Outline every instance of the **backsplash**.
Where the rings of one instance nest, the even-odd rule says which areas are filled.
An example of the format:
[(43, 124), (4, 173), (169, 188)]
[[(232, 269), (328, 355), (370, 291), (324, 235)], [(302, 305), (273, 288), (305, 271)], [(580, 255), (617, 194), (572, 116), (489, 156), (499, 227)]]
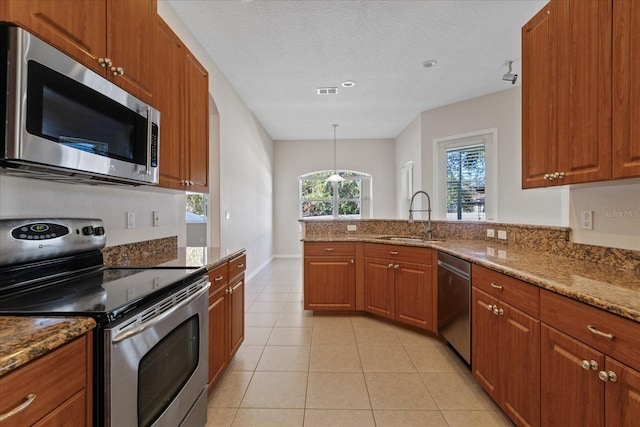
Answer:
[(176, 259), (178, 245), (177, 244), (178, 240), (177, 236), (168, 237), (103, 248), (102, 252), (105, 265), (113, 267), (142, 266), (153, 266)]
[[(597, 263), (606, 264), (616, 268), (627, 269), (640, 269), (640, 251), (573, 243), (570, 239), (571, 229), (566, 227), (477, 222), (432, 221), (433, 237), (452, 240), (484, 240), (495, 245), (509, 245), (524, 249), (529, 249)], [(365, 220), (301, 220), (303, 238), (323, 237), (372, 236), (393, 235), (422, 237), (426, 221), (388, 220), (367, 219)], [(506, 231), (507, 240), (497, 239), (498, 231)], [(356, 231), (347, 231), (347, 225), (356, 225)], [(487, 237), (487, 229), (494, 230), (494, 237)]]

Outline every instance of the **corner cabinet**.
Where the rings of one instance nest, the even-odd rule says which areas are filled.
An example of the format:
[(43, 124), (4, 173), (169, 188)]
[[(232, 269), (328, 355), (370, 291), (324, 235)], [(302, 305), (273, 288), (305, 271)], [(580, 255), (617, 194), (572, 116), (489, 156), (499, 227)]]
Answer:
[(208, 394), (212, 391), (233, 357), (244, 340), (244, 273), (246, 269), (246, 255), (241, 255), (208, 272), (211, 285), (209, 292), (209, 341), (208, 364)]
[(92, 331), (62, 346), (26, 365), (0, 378), (0, 415), (6, 415), (12, 410), (24, 403), (31, 401), (24, 409), (3, 419), (0, 423), (3, 427), (21, 427), (25, 426), (52, 427), (64, 426), (73, 427), (84, 427), (92, 424), (92, 368), (93, 364), (92, 341)]
[(433, 331), (434, 319), (434, 312), (433, 259), (436, 252), (428, 248), (406, 247), (407, 246), (364, 243), (364, 303), (365, 311), (423, 329)]
[(157, 3), (156, 0), (25, 0), (8, 0), (0, 8), (5, 20), (18, 24), (59, 49), (142, 100), (153, 103), (152, 94), (150, 87), (153, 55), (151, 42)]
[(209, 139), (208, 114), (209, 99), (208, 90), (208, 73), (163, 20), (157, 15), (154, 30), (154, 50), (158, 56), (164, 59), (162, 67), (154, 67), (152, 78), (155, 105), (161, 112), (160, 169), (160, 186), (168, 188), (198, 192), (208, 192), (209, 156), (208, 143)]
[(532, 285), (473, 264), (472, 271), (472, 371), (474, 377), (482, 387), (496, 402), (517, 426), (540, 426), (540, 346), (539, 289)]
[(356, 310), (356, 268), (355, 264), (356, 254), (356, 243), (304, 243), (304, 310)]

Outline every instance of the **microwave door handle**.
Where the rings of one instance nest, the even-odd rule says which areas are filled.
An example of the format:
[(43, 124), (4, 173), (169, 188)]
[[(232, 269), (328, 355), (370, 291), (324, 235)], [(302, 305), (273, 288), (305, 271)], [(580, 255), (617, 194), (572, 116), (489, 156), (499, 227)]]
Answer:
[(151, 106), (147, 105), (147, 142), (146, 140), (147, 145), (146, 168), (146, 174), (149, 175), (151, 174), (151, 156), (152, 134), (152, 121)]

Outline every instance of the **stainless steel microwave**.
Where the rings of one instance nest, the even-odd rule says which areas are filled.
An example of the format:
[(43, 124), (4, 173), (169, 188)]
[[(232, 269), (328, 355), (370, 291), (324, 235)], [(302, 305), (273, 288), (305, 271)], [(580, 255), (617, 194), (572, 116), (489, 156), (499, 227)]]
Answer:
[(105, 78), (21, 28), (3, 25), (0, 29), (0, 118), (0, 173), (11, 174), (61, 181), (97, 183), (102, 182), (133, 184), (158, 184), (159, 173), (160, 113), (149, 105), (126, 92)]

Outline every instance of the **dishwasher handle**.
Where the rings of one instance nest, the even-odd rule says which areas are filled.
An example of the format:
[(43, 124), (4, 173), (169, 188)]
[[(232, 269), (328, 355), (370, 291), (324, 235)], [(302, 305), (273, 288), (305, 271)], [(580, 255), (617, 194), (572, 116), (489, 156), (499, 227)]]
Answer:
[(463, 278), (468, 281), (470, 279), (470, 275), (466, 272), (459, 269), (447, 263), (440, 260), (438, 260), (438, 266), (439, 268), (443, 268)]

